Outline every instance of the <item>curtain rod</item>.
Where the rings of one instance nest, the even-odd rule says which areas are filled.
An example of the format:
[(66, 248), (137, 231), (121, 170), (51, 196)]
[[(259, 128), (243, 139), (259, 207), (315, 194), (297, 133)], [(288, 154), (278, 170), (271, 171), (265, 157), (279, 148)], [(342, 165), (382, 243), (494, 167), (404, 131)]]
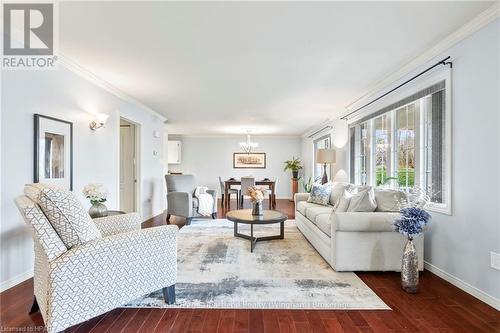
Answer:
[(451, 69), (453, 66), (453, 62), (451, 61), (447, 61), (452, 57), (450, 56), (449, 56), (429, 67), (423, 71), (404, 82), (387, 92), (360, 107), (341, 117), (342, 120), (346, 119), (351, 115), (368, 106), (372, 104), (386, 96), (405, 85), (424, 74), (436, 67), (440, 65), (449, 65)]
[(333, 127), (329, 125), (327, 125), (320, 129), (309, 135), (308, 138), (311, 138), (318, 134), (327, 129), (332, 129)]

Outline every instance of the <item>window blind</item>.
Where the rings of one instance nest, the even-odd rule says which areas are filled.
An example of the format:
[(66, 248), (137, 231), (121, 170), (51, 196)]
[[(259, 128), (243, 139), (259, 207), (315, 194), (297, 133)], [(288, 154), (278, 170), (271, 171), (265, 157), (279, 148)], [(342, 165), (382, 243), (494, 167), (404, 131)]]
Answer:
[(371, 119), (390, 111), (407, 104), (417, 100), (428, 95), (436, 93), (445, 89), (445, 81), (443, 80), (429, 87), (411, 95), (397, 102), (387, 106), (381, 109), (362, 118), (351, 125), (354, 126), (363, 122), (369, 119)]

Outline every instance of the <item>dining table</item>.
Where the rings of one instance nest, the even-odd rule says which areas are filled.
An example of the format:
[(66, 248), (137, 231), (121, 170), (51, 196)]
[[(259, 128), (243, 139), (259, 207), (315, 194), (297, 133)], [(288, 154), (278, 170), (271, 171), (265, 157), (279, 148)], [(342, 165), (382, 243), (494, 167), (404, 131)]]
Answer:
[[(269, 203), (269, 209), (276, 209), (276, 188), (275, 190), (276, 181), (269, 179), (263, 179), (261, 180), (255, 180), (255, 186), (264, 186), (268, 188), (271, 192)], [(230, 178), (224, 182), (224, 189), (225, 193), (224, 198), (224, 207), (229, 208), (230, 206), (230, 202), (228, 193), (231, 186), (241, 186), (241, 179)]]

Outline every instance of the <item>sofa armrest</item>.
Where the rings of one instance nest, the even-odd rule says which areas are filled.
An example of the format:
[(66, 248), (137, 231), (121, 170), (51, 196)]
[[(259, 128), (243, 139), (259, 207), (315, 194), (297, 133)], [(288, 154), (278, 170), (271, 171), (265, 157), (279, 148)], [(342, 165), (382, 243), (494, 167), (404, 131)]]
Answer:
[(168, 205), (167, 208), (168, 214), (184, 217), (193, 217), (193, 198), (191, 193), (187, 192), (168, 192), (167, 195), (167, 201)]
[(302, 201), (307, 201), (309, 198), (310, 194), (308, 193), (295, 193), (294, 197), (295, 211), (297, 210), (297, 204)]
[(217, 191), (215, 190), (207, 190), (206, 193), (211, 195), (213, 199), (213, 213), (216, 213), (217, 211)]
[(333, 212), (330, 217), (332, 228), (332, 232), (336, 232), (340, 231), (345, 232), (390, 232), (395, 230), (393, 224), (394, 220), (400, 216), (400, 214), (396, 212)]
[(141, 229), (141, 220), (139, 214), (135, 213), (128, 213), (130, 214), (114, 215), (100, 218), (92, 219), (100, 231), (103, 237), (104, 237), (121, 233)]

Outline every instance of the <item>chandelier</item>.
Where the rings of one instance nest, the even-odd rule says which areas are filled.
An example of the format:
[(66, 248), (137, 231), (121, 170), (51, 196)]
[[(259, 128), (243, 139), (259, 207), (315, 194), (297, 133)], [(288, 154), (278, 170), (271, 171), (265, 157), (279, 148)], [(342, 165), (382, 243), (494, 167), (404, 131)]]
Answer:
[(247, 135), (246, 142), (240, 142), (239, 144), (240, 146), (243, 150), (245, 152), (248, 154), (254, 149), (258, 147), (260, 145), (256, 142), (252, 142), (250, 136), (250, 132), (247, 132)]

